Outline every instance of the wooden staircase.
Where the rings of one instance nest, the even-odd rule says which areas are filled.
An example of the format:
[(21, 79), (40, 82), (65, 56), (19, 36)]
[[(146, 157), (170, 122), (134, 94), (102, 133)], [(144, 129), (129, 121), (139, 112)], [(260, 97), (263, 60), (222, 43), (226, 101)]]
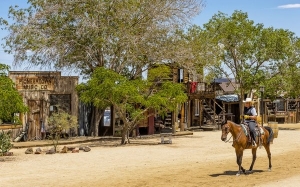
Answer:
[(164, 124), (165, 127), (172, 128), (172, 113), (170, 112), (169, 111), (165, 117)]
[(218, 129), (222, 122), (222, 120), (221, 116), (217, 115), (214, 110), (212, 106), (207, 103), (211, 102), (215, 102), (215, 104), (222, 108), (223, 112), (225, 110), (219, 105), (218, 104), (214, 99), (212, 100), (205, 99), (203, 102), (203, 114), (206, 120), (205, 119), (202, 127), (201, 125), (201, 129), (206, 130), (214, 130)]

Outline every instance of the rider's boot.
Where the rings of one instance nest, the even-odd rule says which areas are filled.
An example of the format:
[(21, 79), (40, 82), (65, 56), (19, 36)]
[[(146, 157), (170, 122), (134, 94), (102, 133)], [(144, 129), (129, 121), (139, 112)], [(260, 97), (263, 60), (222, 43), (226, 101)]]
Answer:
[(253, 147), (257, 147), (256, 140), (256, 138), (254, 137), (252, 137), (252, 145)]

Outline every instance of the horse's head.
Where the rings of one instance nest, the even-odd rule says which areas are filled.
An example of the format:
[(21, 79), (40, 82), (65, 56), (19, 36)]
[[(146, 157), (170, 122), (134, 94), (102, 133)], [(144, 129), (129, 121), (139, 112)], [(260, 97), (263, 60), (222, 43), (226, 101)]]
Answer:
[(227, 120), (226, 121), (222, 123), (221, 128), (222, 131), (221, 140), (224, 141), (227, 139), (227, 136), (230, 130), (230, 127)]

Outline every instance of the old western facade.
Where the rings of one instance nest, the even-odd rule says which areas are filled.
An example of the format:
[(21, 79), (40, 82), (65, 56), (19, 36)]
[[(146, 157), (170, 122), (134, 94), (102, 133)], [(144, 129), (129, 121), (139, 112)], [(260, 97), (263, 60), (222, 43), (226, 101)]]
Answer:
[(42, 139), (44, 134), (47, 130), (48, 124), (48, 119), (52, 112), (54, 112), (58, 107), (69, 113), (73, 115), (78, 116), (78, 96), (75, 90), (75, 88), (78, 83), (78, 76), (62, 76), (61, 72), (51, 71), (10, 71), (9, 76), (15, 84), (17, 89), (22, 96), (24, 102), (28, 107), (30, 111), (25, 114), (19, 114), (20, 119), (23, 124), (22, 130), (27, 132), (27, 140)]
[[(48, 118), (58, 107), (78, 117), (79, 128), (74, 131), (72, 135), (87, 135), (89, 127), (90, 110), (89, 106), (84, 105), (80, 102), (77, 94), (75, 88), (78, 84), (78, 76), (62, 76), (61, 72), (51, 71), (10, 71), (9, 76), (15, 84), (17, 89), (22, 96), (24, 103), (29, 107), (29, 112), (22, 114), (17, 114), (22, 122), (22, 126), (4, 125), (0, 127), (14, 131), (12, 139), (26, 130), (27, 140), (32, 140), (43, 139), (43, 133), (48, 130)], [(239, 111), (239, 99), (234, 93), (234, 88), (231, 88), (230, 84), (224, 82), (224, 80), (216, 80), (210, 84), (204, 83), (200, 78), (195, 80), (185, 69), (181, 69), (174, 67), (170, 67), (170, 81), (182, 83), (186, 86), (186, 92), (189, 98), (186, 102), (179, 105), (176, 111), (170, 111), (163, 120), (152, 110), (153, 116), (148, 118), (134, 130), (141, 135), (160, 133), (162, 122), (164, 126), (173, 128), (173, 134), (177, 130), (192, 130), (197, 128), (208, 129), (212, 128), (216, 129), (223, 120), (226, 117), (238, 123), (240, 114)], [(271, 121), (281, 123), (298, 123), (300, 120), (300, 100), (279, 98), (273, 101), (266, 98), (263, 101), (263, 109), (257, 103), (259, 113), (263, 110), (264, 119), (264, 124)], [(99, 124), (99, 132), (95, 136), (117, 136), (122, 127), (112, 108), (104, 113), (104, 117)], [(262, 101), (256, 97), (258, 102)], [(66, 133), (71, 133), (67, 129)]]

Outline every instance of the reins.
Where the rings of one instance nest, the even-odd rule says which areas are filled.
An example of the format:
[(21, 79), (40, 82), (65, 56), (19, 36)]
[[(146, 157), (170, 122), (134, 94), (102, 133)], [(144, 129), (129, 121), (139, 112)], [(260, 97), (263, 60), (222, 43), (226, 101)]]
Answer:
[[(234, 138), (232, 142), (237, 141), (238, 141), (242, 133), (242, 131), (239, 132), (241, 133), (239, 133), (237, 138), (235, 140)], [(230, 142), (228, 141), (232, 138), (232, 134), (231, 137), (227, 140), (223, 142), (227, 143)]]
[(231, 134), (231, 137), (227, 140), (223, 142), (228, 143), (232, 136)]

